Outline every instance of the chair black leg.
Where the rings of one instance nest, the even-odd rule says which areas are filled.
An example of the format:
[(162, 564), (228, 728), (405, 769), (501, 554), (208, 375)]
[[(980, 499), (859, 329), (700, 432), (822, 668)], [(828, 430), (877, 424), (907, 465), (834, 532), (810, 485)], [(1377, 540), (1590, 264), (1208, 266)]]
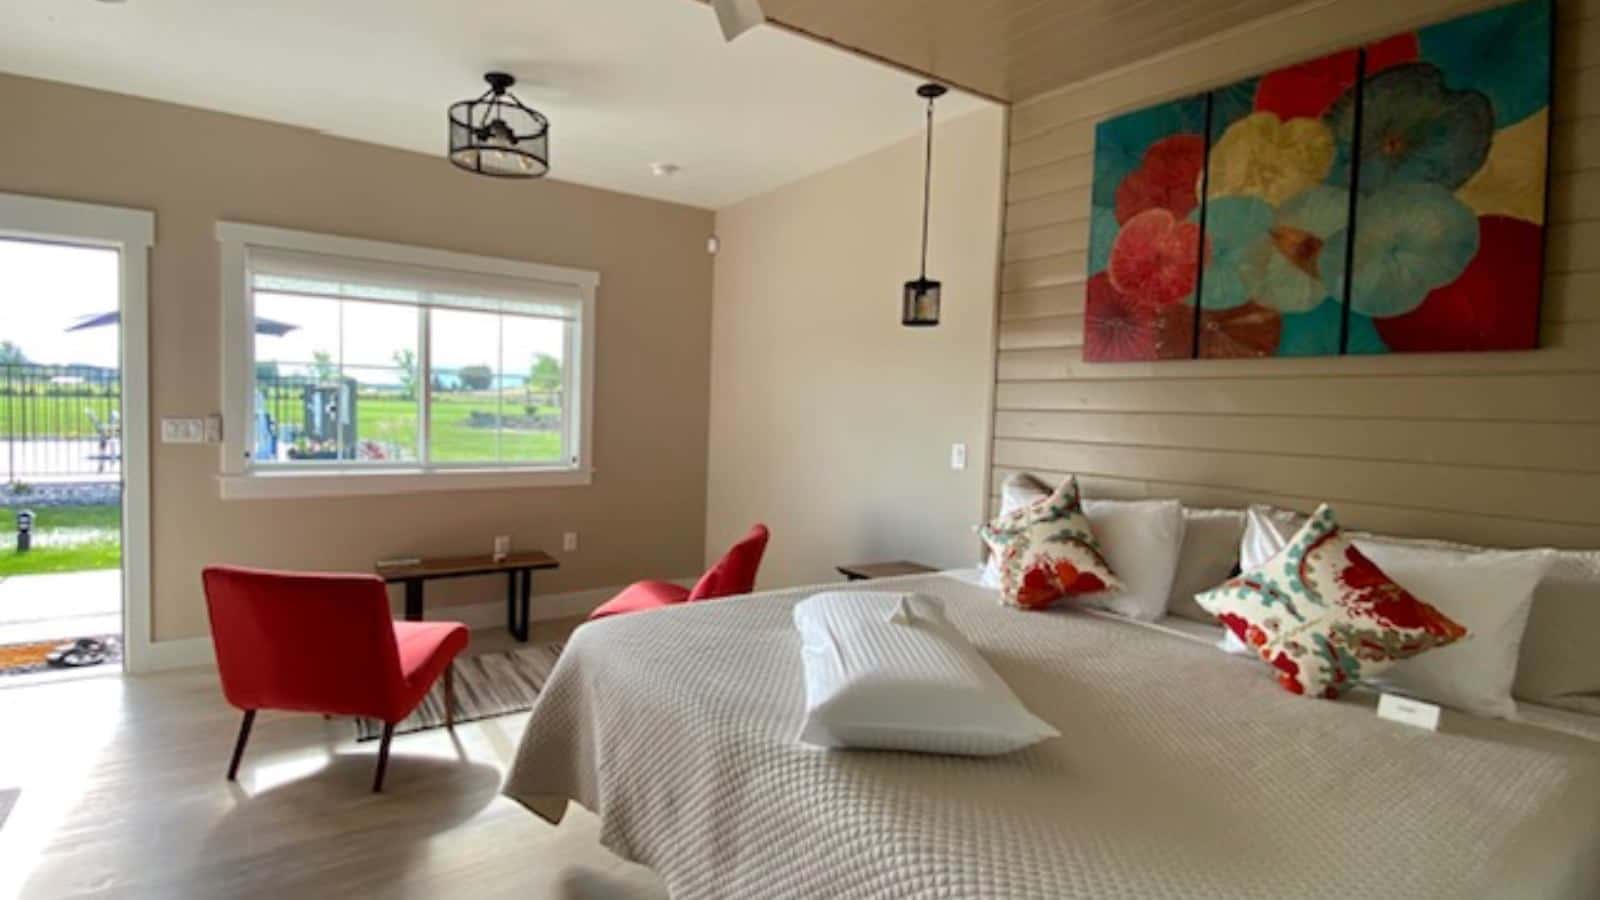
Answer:
[(445, 720), (447, 729), (454, 729), (454, 716), (455, 700), (453, 678), (453, 660), (444, 671), (444, 694)]
[(227, 774), (227, 780), (231, 781), (235, 780), (245, 747), (248, 741), (256, 714), (256, 710), (245, 710)]
[(373, 789), (374, 793), (381, 792), (385, 776), (395, 723), (389, 722), (385, 724), (381, 740)]

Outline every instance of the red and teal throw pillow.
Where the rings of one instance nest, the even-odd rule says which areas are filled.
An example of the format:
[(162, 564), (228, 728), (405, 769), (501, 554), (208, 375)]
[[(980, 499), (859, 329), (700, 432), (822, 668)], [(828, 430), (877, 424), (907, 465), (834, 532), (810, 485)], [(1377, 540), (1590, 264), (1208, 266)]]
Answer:
[(1069, 477), (1052, 495), (998, 517), (979, 530), (1000, 565), (1002, 598), (1009, 605), (1032, 609), (1047, 607), (1062, 597), (1121, 590), (1123, 586), (1103, 556), (1082, 507), (1075, 477)]
[(1389, 578), (1343, 534), (1330, 507), (1322, 505), (1281, 551), (1260, 566), (1195, 597), (1197, 602), (1216, 617), (1261, 659), (1276, 668), (1279, 684), (1293, 693), (1334, 699), (1361, 679), (1371, 677), (1403, 660), (1467, 637), (1466, 629)]

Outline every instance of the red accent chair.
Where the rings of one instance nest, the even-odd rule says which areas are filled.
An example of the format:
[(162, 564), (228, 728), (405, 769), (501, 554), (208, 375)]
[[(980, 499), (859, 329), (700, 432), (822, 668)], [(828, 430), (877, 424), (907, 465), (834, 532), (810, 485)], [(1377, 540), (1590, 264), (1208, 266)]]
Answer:
[(469, 643), (469, 631), (461, 623), (393, 621), (384, 582), (374, 575), (300, 574), (210, 565), (202, 574), (220, 678), (227, 701), (245, 713), (226, 777), (234, 781), (257, 710), (270, 709), (369, 717), (385, 722), (372, 791), (381, 791), (394, 727), (420, 703), (440, 675), (444, 676), (447, 727), (454, 727), (452, 661)]
[(710, 569), (704, 573), (691, 591), (667, 582), (647, 580), (634, 583), (589, 615), (589, 621), (613, 615), (648, 610), (681, 603), (748, 593), (752, 591), (770, 533), (765, 525), (757, 524)]

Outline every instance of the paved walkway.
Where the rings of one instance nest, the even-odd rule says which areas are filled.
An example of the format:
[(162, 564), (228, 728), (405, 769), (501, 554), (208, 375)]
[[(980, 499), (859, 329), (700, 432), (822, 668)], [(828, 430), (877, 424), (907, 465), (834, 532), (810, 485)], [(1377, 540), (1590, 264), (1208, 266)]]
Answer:
[(53, 640), (91, 635), (121, 633), (121, 570), (111, 569), (98, 571), (16, 576), (0, 579), (0, 644)]

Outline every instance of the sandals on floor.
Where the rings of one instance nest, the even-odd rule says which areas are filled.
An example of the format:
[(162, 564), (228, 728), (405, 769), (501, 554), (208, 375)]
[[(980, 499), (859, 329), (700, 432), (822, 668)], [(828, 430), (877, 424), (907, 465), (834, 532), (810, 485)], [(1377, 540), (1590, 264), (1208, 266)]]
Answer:
[(46, 656), (46, 662), (51, 666), (67, 668), (85, 667), (103, 664), (108, 659), (109, 651), (104, 641), (93, 638), (81, 638), (69, 643), (58, 646)]

